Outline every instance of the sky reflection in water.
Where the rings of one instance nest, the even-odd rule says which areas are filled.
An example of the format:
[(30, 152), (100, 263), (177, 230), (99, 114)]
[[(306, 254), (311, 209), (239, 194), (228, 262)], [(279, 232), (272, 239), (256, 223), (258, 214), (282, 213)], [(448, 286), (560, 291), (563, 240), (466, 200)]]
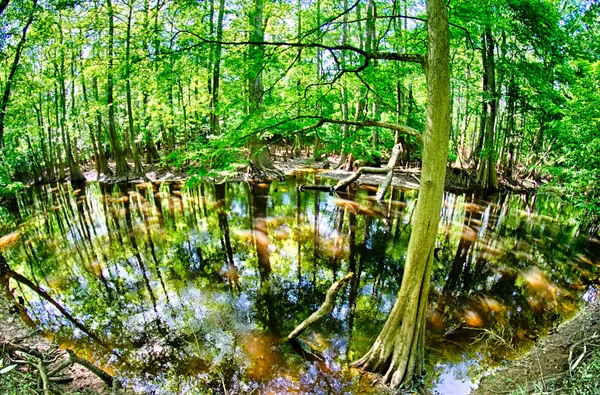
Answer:
[[(364, 393), (370, 391), (346, 365), (368, 350), (393, 304), (400, 283), (417, 191), (395, 190), (385, 204), (375, 204), (370, 187), (338, 196), (313, 191), (299, 192), (296, 184), (320, 182), (313, 174), (270, 184), (206, 184), (186, 189), (179, 183), (114, 186), (92, 183), (75, 192), (67, 185), (49, 186), (22, 196), (16, 228), (21, 237), (6, 252), (11, 267), (37, 284), (74, 317), (80, 329), (29, 289), (13, 282), (10, 286), (26, 297), (29, 314), (42, 328), (53, 331), (81, 354), (116, 372), (133, 388), (143, 392), (172, 393), (277, 393)], [(466, 393), (482, 371), (515, 356), (553, 328), (561, 318), (573, 315), (597, 278), (599, 240), (583, 237), (569, 217), (577, 214), (560, 204), (534, 197), (502, 195), (485, 202), (469, 196), (446, 194), (437, 243), (439, 260), (435, 263), (428, 316), (428, 374), (424, 379), (429, 387), (442, 393)], [(340, 294), (335, 311), (301, 336), (301, 350), (282, 341), (291, 330), (320, 306), (331, 283), (351, 271), (358, 274)], [(92, 332), (104, 345), (86, 335)]]

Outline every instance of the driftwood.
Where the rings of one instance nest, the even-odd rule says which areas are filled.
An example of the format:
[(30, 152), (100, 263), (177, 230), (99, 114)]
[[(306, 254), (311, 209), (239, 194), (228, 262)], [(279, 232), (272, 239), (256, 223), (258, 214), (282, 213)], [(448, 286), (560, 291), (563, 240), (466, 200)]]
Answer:
[(351, 184), (358, 180), (363, 174), (386, 174), (386, 177), (383, 183), (379, 187), (376, 195), (376, 199), (378, 202), (383, 200), (384, 195), (391, 184), (393, 177), (393, 171), (402, 148), (402, 144), (396, 144), (393, 148), (392, 153), (387, 165), (383, 167), (369, 167), (367, 166), (359, 167), (356, 171), (346, 178), (339, 181), (334, 187), (313, 185), (304, 185), (300, 187), (300, 191), (307, 190), (316, 190), (333, 192), (337, 192), (343, 190)]
[(338, 292), (355, 274), (351, 272), (338, 281), (333, 283), (326, 294), (325, 301), (317, 311), (313, 313), (293, 330), (287, 337), (287, 342), (295, 339), (310, 326), (317, 322), (332, 311), (335, 305), (335, 300)]

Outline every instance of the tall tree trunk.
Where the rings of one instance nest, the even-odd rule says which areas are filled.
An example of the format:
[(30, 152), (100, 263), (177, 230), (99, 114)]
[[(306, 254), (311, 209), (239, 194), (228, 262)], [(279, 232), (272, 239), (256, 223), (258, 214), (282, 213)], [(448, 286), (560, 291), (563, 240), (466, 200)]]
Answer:
[[(256, 116), (260, 116), (262, 109), (264, 91), (262, 77), (262, 69), (264, 65), (264, 49), (262, 45), (250, 45), (248, 52), (250, 68), (249, 72), (250, 96), (249, 94), (250, 110)], [(260, 137), (255, 135), (250, 138), (249, 146), (250, 152), (250, 164), (252, 172), (259, 178), (278, 178), (283, 176), (282, 172), (274, 166), (267, 145)], [(250, 41), (255, 42), (260, 42), (264, 41), (263, 17), (263, 0), (254, 0), (254, 6), (252, 11), (250, 20), (252, 28), (250, 36)]]
[(75, 160), (72, 151), (70, 136), (70, 132), (67, 124), (66, 85), (66, 75), (64, 49), (62, 26), (59, 26), (61, 47), (60, 52), (60, 66), (56, 66), (57, 75), (56, 75), (59, 86), (58, 92), (60, 99), (60, 110), (61, 112), (59, 124), (64, 147), (70, 174), (70, 181), (74, 183), (79, 183), (85, 181), (85, 178), (78, 164)]
[[(344, 124), (343, 127), (343, 137), (340, 158), (336, 168), (339, 168), (343, 166), (347, 158), (348, 145), (350, 125)], [(346, 122), (349, 118), (348, 93), (346, 87), (343, 83), (341, 89), (342, 99), (341, 107), (342, 113), (342, 119)], [(347, 45), (348, 37), (348, 13), (345, 13), (343, 17), (341, 46)], [(341, 66), (344, 70), (346, 67), (346, 59), (345, 52), (342, 51), (341, 56)], [(348, 9), (348, 0), (344, 0), (343, 7), (344, 11)]]
[[(103, 127), (102, 116), (99, 110), (100, 109), (96, 109), (96, 128), (98, 147), (99, 169), (99, 174), (112, 175), (112, 171), (110, 170), (104, 149), (103, 145), (102, 132)], [(97, 78), (93, 78), (93, 88), (94, 98), (97, 104), (99, 102), (99, 93), (98, 82)], [(93, 134), (93, 131), (90, 132)]]
[(52, 180), (55, 181), (56, 179), (56, 175), (57, 171), (56, 167), (56, 163), (54, 160), (54, 145), (55, 147), (52, 129), (51, 108), (52, 105), (50, 101), (50, 93), (47, 93), (46, 102), (46, 114), (47, 126), (48, 146), (49, 162), (49, 166), (52, 167), (51, 173), (53, 174)]
[[(365, 49), (369, 52), (377, 51), (376, 21), (377, 17), (376, 4), (374, 0), (368, 0), (367, 7), (367, 15), (365, 28), (366, 38)], [(370, 119), (374, 120), (378, 120), (378, 104), (379, 98), (377, 92), (377, 84), (373, 83), (376, 74), (377, 62), (375, 59), (372, 63), (372, 67), (368, 69), (369, 78), (373, 92), (373, 94), (370, 112)], [(377, 127), (372, 127), (371, 143), (374, 148), (379, 144), (378, 128)]]
[[(56, 145), (57, 149), (57, 153), (59, 168), (59, 180), (62, 181), (66, 179), (66, 177), (64, 165), (64, 161), (62, 155), (60, 142)], [(61, 123), (59, 113), (59, 93), (55, 86), (54, 97), (54, 102), (55, 118), (57, 133), (60, 133), (60, 125)], [(61, 139), (58, 136), (57, 139)], [(64, 139), (63, 141), (63, 147), (64, 145)]]
[(485, 51), (484, 62), (484, 105), (486, 110), (485, 115), (485, 127), (482, 152), (477, 181), (478, 181), (484, 190), (498, 190), (498, 183), (496, 165), (496, 156), (494, 140), (496, 128), (497, 97), (495, 78), (494, 43), (492, 33), (490, 28), (486, 26), (485, 33), (485, 46), (483, 51)]
[(401, 287), (395, 304), (381, 332), (370, 350), (354, 366), (382, 374), (384, 382), (394, 388), (410, 384), (415, 376), (423, 373), (424, 337), (428, 295), (435, 242), (443, 197), (450, 123), (450, 99), (449, 47), (448, 17), (445, 0), (427, 0), (427, 11), (429, 48), (425, 68), (427, 83), (427, 121), (423, 137), (423, 165), (420, 190), (412, 223), (412, 229)]
[[(42, 94), (40, 91), (39, 96), (39, 110), (37, 106), (36, 110), (38, 117), (38, 125), (40, 133), (40, 140), (42, 152), (43, 157), (45, 165), (46, 175), (45, 182), (53, 182), (55, 179), (54, 162), (53, 162), (51, 138), (49, 138), (46, 145), (46, 141), (44, 120), (43, 107), (43, 101)], [(48, 130), (51, 131), (50, 127)]]
[[(5, 85), (1, 103), (0, 104), (0, 148), (4, 147), (4, 139), (5, 121), (6, 111), (10, 97), (11, 90), (13, 82), (20, 60), (21, 55), (26, 41), (27, 31), (32, 23), (37, 6), (37, 0), (33, 0), (33, 6), (28, 19), (23, 29), (22, 35), (17, 45), (12, 65), (7, 79)], [(5, 8), (8, 3), (7, 2), (2, 4)]]
[(222, 48), (221, 44), (223, 33), (223, 25), (225, 1), (223, 0), (219, 0), (219, 6), (216, 31), (216, 38), (217, 44), (213, 45), (212, 64), (212, 74), (211, 95), (211, 100), (210, 125), (212, 134), (216, 135), (220, 134), (219, 111), (219, 98), (220, 76), (220, 69)]
[(470, 96), (470, 68), (467, 64), (465, 75), (466, 83), (465, 99), (464, 112), (460, 129), (460, 142), (458, 146), (457, 152), (457, 156), (456, 165), (462, 167), (466, 162), (468, 157), (470, 156), (466, 149), (465, 142), (469, 121), (470, 116), (469, 112)]
[(108, 132), (109, 140), (113, 153), (116, 164), (116, 168), (115, 172), (116, 176), (121, 176), (125, 175), (129, 172), (130, 168), (123, 154), (117, 134), (115, 122), (114, 83), (113, 77), (114, 51), (114, 13), (112, 5), (112, 0), (106, 0), (109, 25), (108, 50), (107, 86), (107, 102), (109, 114), (109, 123)]
[[(98, 174), (101, 174), (100, 160), (98, 143), (97, 143), (92, 122), (86, 122), (90, 133), (90, 138), (94, 155), (94, 166)], [(85, 77), (84, 73), (81, 73), (81, 83), (83, 95), (83, 99), (87, 109), (89, 107), (89, 97), (88, 99), (87, 89), (85, 81)], [(86, 118), (92, 114), (85, 113)]]
[(134, 5), (132, 1), (129, 5), (129, 10), (127, 22), (126, 39), (126, 98), (127, 104), (128, 126), (134, 164), (134, 173), (138, 174), (143, 173), (143, 167), (141, 161), (137, 142), (135, 136), (134, 122), (132, 101), (131, 94), (131, 64), (130, 60), (131, 44), (131, 28)]

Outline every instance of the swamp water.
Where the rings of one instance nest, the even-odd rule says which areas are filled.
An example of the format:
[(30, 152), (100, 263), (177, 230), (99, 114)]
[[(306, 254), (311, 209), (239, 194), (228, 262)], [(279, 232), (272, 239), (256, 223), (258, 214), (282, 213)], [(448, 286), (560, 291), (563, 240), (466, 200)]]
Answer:
[[(11, 268), (33, 282), (38, 290), (11, 280), (13, 294), (24, 298), (28, 316), (55, 339), (117, 376), (130, 388), (143, 393), (170, 394), (199, 393), (255, 394), (309, 393), (319, 394), (366, 393), (376, 391), (366, 379), (362, 381), (346, 365), (366, 353), (382, 326), (399, 290), (417, 191), (394, 189), (384, 204), (374, 202), (375, 188), (363, 186), (339, 197), (316, 191), (298, 191), (299, 184), (331, 183), (311, 173), (299, 173), (297, 178), (266, 184), (205, 184), (185, 189), (182, 183), (149, 183), (122, 186), (89, 183), (80, 190), (61, 184), (30, 191), (20, 196), (18, 212), (2, 214), (2, 233), (15, 232), (19, 239), (3, 251)], [(440, 225), (428, 313), (427, 374), (423, 379), (430, 389), (444, 394), (467, 394), (482, 373), (520, 354), (564, 319), (574, 314), (584, 300), (595, 297), (595, 284), (600, 267), (600, 240), (582, 235), (566, 206), (534, 196), (500, 195), (486, 201), (467, 195), (446, 194)], [(338, 295), (335, 310), (300, 336), (300, 346), (293, 347), (282, 339), (321, 305), (329, 286), (350, 272), (357, 274)]]

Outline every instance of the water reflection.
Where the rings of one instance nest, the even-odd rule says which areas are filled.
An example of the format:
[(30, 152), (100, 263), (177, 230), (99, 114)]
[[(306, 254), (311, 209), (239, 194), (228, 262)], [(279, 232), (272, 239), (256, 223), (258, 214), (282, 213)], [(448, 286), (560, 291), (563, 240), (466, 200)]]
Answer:
[[(369, 391), (345, 365), (368, 350), (393, 304), (401, 279), (416, 191), (394, 189), (385, 203), (375, 203), (372, 189), (366, 188), (337, 196), (298, 189), (297, 182), (319, 183), (318, 175), (308, 174), (287, 181), (259, 184), (207, 184), (185, 189), (182, 183), (147, 183), (118, 186), (90, 183), (83, 190), (60, 184), (31, 191), (20, 198), (18, 214), (2, 214), (6, 236), (1, 239), (10, 267), (22, 277), (10, 281), (12, 293), (22, 296), (31, 319), (90, 358), (117, 373), (134, 389), (148, 393), (364, 393)], [(466, 382), (464, 389), (484, 370), (518, 354), (575, 311), (599, 272), (598, 239), (578, 235), (581, 230), (568, 219), (576, 213), (549, 200), (506, 194), (485, 202), (470, 196), (447, 194), (442, 213), (428, 315), (428, 385), (443, 392), (457, 380)], [(334, 312), (304, 333), (297, 345), (284, 342), (285, 336), (321, 305), (329, 285), (351, 271), (356, 274), (339, 297)]]

